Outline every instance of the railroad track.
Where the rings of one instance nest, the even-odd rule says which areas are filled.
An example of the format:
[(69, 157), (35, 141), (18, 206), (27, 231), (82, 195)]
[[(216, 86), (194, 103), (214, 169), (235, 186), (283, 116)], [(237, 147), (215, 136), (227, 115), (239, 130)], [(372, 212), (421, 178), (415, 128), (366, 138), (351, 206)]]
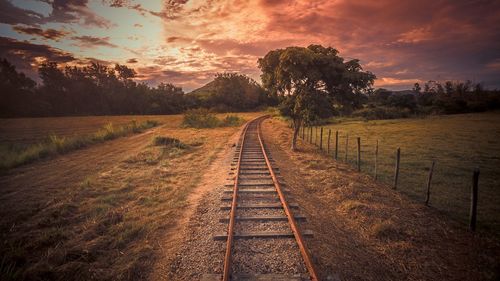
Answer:
[[(299, 214), (297, 204), (289, 202), (292, 198), (288, 195), (288, 191), (280, 176), (280, 172), (266, 148), (261, 136), (260, 124), (265, 116), (251, 121), (245, 126), (236, 149), (229, 178), (235, 182), (225, 186), (221, 209), (229, 211), (229, 216), (219, 219), (224, 223), (228, 223), (228, 233), (217, 235), (213, 239), (226, 240), (226, 247), (222, 280), (319, 280), (310, 255), (304, 244), (304, 236), (313, 235), (310, 231), (301, 232), (298, 225), (298, 221), (302, 221), (306, 218)], [(220, 275), (210, 280), (220, 279)]]

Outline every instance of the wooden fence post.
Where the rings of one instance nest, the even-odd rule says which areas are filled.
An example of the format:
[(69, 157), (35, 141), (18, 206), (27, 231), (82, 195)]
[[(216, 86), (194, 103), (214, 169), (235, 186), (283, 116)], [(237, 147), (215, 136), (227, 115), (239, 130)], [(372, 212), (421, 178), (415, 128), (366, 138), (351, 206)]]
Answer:
[(425, 204), (427, 207), (430, 199), (430, 195), (431, 183), (434, 167), (435, 165), (435, 161), (432, 161), (431, 167), (430, 167), (428, 179), (427, 184), (427, 190)]
[(379, 142), (377, 139), (376, 143), (375, 154), (375, 162), (374, 175), (376, 181), (378, 177), (378, 154), (379, 146)]
[(478, 185), (479, 175), (480, 173), (479, 168), (475, 168), (473, 174), (473, 179), (471, 193), (471, 199), (470, 218), (470, 222), (469, 226), (471, 231), (475, 231), (476, 227), (477, 208), (478, 192)]
[(321, 127), (320, 130), (320, 138), (319, 145), (321, 152), (323, 148), (323, 127)]
[(317, 145), (318, 135), (318, 128), (319, 127), (315, 126), (314, 140), (314, 144)]
[(302, 138), (304, 141), (304, 136), (305, 126), (304, 124), (302, 127)]
[(361, 170), (361, 146), (360, 137), (357, 137), (357, 167), (359, 173)]
[(395, 175), (394, 178), (394, 184), (393, 188), (396, 189), (397, 189), (398, 180), (399, 176), (400, 162), (400, 149), (399, 147), (397, 148), (396, 157)]
[(309, 143), (312, 144), (312, 132), (313, 130), (311, 125), (309, 128)]
[(327, 155), (329, 155), (330, 149), (331, 132), (331, 129), (329, 129), (328, 134), (328, 138), (327, 151)]
[(336, 134), (335, 139), (336, 137), (335, 144), (335, 160), (339, 159), (338, 158), (338, 148), (339, 134), (337, 129)]
[(346, 134), (346, 138), (345, 153), (345, 161), (347, 164), (348, 158), (348, 144), (349, 138), (348, 134)]

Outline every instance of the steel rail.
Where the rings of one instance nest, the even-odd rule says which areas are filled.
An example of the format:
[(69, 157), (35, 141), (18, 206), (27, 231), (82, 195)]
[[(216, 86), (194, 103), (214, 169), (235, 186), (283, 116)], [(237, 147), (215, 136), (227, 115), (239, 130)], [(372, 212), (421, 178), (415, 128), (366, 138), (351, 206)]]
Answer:
[(285, 199), (281, 186), (272, 167), (266, 152), (261, 136), (261, 120), (258, 120), (257, 128), (257, 132), (258, 138), (264, 158), (272, 178), (273, 182), (286, 215), (296, 241), (298, 245), (305, 264), (311, 277), (311, 280), (315, 281), (319, 280), (314, 266), (310, 255), (305, 246), (304, 240), (293, 215), (288, 204)]
[(244, 130), (242, 131), (241, 138), (240, 148), (238, 158), (238, 162), (236, 167), (234, 183), (233, 191), (233, 195), (230, 213), (228, 230), (227, 235), (228, 233), (226, 248), (225, 257), (224, 262), (223, 281), (228, 281), (230, 277), (231, 259), (231, 250), (234, 237), (234, 232), (235, 216), (237, 204), (237, 197), (238, 189), (239, 175), (244, 144), (247, 130), (249, 126), (249, 124), (253, 122), (258, 119), (254, 119), (246, 124)]

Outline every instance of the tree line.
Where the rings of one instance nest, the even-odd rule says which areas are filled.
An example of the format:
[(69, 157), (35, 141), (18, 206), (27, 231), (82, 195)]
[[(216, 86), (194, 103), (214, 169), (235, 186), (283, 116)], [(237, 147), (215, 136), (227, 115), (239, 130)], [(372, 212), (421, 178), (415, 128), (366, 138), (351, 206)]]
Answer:
[(28, 117), (51, 116), (92, 115), (164, 114), (177, 114), (191, 108), (221, 106), (226, 110), (249, 110), (266, 102), (266, 92), (254, 81), (245, 75), (229, 73), (216, 74), (215, 83), (216, 87), (207, 95), (185, 94), (182, 88), (169, 83), (161, 83), (155, 87), (151, 87), (144, 83), (139, 83), (133, 80), (136, 76), (135, 70), (123, 65), (108, 66), (93, 62), (85, 66), (69, 66), (61, 67), (53, 62), (47, 62), (40, 65), (38, 72), (41, 82), (38, 84), (24, 74), (20, 72), (6, 59), (0, 59), (0, 117)]
[(500, 109), (500, 91), (496, 90), (488, 90), (484, 89), (481, 83), (474, 83), (470, 80), (462, 81), (446, 81), (443, 83), (431, 80), (425, 83), (423, 89), (419, 83), (415, 83), (413, 89), (409, 91), (394, 92), (381, 88), (373, 91), (366, 97), (362, 107), (357, 111), (353, 112), (353, 115), (357, 115), (372, 119), (393, 118), (411, 117), (417, 115), (442, 114), (454, 114), (461, 113), (480, 112)]
[(212, 82), (186, 95), (182, 88), (169, 83), (162, 83), (155, 87), (134, 81), (136, 71), (124, 65), (107, 66), (95, 62), (85, 66), (71, 66), (61, 67), (52, 62), (43, 63), (37, 70), (41, 81), (37, 83), (19, 71), (7, 59), (0, 59), (0, 117), (26, 117), (49, 116), (153, 114), (178, 114), (188, 109), (202, 107), (221, 112), (251, 110), (264, 105), (278, 105), (283, 115), (289, 116), (299, 124), (308, 123), (335, 116), (358, 116), (368, 119), (402, 118), (418, 115), (476, 112), (500, 109), (500, 92), (496, 90), (485, 90), (481, 84), (467, 81), (426, 82), (422, 87), (417, 82), (412, 90), (395, 92), (384, 89), (373, 89), (374, 74), (363, 70), (357, 58), (345, 61), (334, 48), (317, 45), (272, 50), (257, 61), (261, 72), (262, 85), (245, 75), (234, 73), (217, 73)]

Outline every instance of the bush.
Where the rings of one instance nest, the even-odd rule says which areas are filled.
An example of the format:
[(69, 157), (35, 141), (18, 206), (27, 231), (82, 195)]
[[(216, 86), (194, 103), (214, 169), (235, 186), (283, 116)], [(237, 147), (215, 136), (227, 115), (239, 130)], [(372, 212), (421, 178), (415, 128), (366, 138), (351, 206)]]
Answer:
[(182, 122), (183, 127), (202, 128), (213, 128), (217, 127), (238, 126), (244, 123), (243, 119), (235, 115), (228, 115), (222, 120), (218, 119), (214, 113), (209, 110), (202, 108), (198, 109), (194, 109), (186, 111), (184, 115), (183, 124)]
[(245, 121), (241, 118), (235, 115), (227, 115), (222, 121), (219, 125), (219, 126), (224, 127), (241, 126), (244, 122)]
[(155, 136), (153, 140), (153, 145), (158, 146), (175, 147), (179, 148), (184, 149), (188, 147), (189, 146), (183, 143), (179, 140), (175, 138), (160, 136)]
[(184, 116), (183, 123), (182, 123), (184, 127), (201, 128), (213, 128), (219, 126), (219, 121), (215, 114), (208, 110), (209, 109), (200, 108), (196, 109), (187, 110)]
[(361, 117), (367, 120), (386, 119), (390, 119), (407, 118), (411, 116), (412, 114), (410, 110), (401, 108), (391, 107), (387, 107), (377, 106), (379, 107), (366, 108), (353, 112), (352, 117)]

